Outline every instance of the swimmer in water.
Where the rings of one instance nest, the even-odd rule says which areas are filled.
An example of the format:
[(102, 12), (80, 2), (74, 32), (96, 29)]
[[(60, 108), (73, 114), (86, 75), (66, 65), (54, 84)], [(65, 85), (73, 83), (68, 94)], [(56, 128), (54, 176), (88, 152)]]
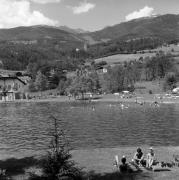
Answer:
[(121, 104), (120, 106), (122, 110), (125, 109), (127, 109), (129, 107), (124, 105), (124, 104)]
[(153, 101), (155, 102), (151, 103), (151, 107), (153, 105), (156, 107), (160, 107), (159, 103), (157, 101)]
[(109, 104), (109, 107), (115, 107), (116, 105)]
[(159, 107), (159, 103), (156, 101), (155, 100), (154, 105), (157, 107)]

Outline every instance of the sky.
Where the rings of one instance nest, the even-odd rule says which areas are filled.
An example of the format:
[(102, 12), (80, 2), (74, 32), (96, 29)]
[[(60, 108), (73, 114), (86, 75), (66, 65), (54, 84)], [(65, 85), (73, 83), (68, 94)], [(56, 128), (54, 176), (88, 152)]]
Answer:
[(103, 28), (107, 26), (111, 26), (126, 21), (142, 17), (149, 17), (154, 15), (165, 14), (179, 14), (179, 0), (0, 0), (0, 28), (11, 28), (20, 26), (24, 26), (39, 25), (61, 26), (65, 25), (72, 28), (79, 28), (90, 31), (95, 31)]

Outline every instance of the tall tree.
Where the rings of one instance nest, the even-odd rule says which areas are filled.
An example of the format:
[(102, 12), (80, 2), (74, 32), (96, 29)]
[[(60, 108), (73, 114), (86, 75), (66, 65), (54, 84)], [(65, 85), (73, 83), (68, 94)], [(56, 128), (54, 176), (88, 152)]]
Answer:
[(81, 71), (78, 71), (71, 84), (69, 88), (69, 92), (75, 96), (80, 95), (81, 95), (82, 99), (84, 98), (85, 93), (89, 92), (93, 93), (97, 91), (99, 87), (99, 83), (97, 82), (99, 82), (96, 75), (95, 79), (94, 76), (90, 73), (84, 70), (79, 70)]
[(48, 89), (47, 88), (47, 81), (48, 83), (46, 76), (41, 73), (41, 71), (38, 71), (36, 76), (35, 83), (34, 82), (36, 89), (36, 90), (41, 91)]

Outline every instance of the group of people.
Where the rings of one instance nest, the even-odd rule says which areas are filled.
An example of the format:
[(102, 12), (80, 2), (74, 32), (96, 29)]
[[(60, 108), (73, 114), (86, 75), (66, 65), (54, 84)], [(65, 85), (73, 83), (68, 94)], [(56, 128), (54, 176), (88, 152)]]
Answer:
[(144, 153), (143, 153), (141, 148), (137, 148), (137, 149), (136, 153), (135, 153), (131, 163), (127, 163), (127, 160), (125, 156), (123, 156), (121, 160), (121, 165), (120, 163), (119, 168), (120, 172), (129, 172), (133, 171), (131, 167), (131, 165), (135, 166), (138, 169), (140, 169), (140, 166), (147, 167), (145, 168), (152, 169), (152, 166), (156, 164), (155, 155), (153, 148), (151, 148), (153, 147), (149, 148), (149, 152), (147, 154), (145, 159)]
[(133, 161), (136, 165), (148, 167), (146, 168), (152, 168), (152, 167), (155, 163), (155, 156), (154, 151), (152, 147), (151, 148), (150, 146), (149, 151), (146, 156), (146, 160), (145, 158), (141, 148), (137, 148), (137, 151), (134, 156)]

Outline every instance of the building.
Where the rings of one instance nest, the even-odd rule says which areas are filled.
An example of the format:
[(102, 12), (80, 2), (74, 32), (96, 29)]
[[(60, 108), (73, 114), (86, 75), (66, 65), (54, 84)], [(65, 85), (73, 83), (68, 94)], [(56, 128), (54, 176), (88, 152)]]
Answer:
[(97, 68), (96, 69), (97, 73), (100, 74), (104, 74), (108, 72), (107, 66), (102, 66)]
[(27, 87), (27, 83), (19, 78), (20, 77), (12, 76), (13, 77), (9, 76), (3, 77), (1, 75), (0, 80), (0, 100), (3, 101), (13, 101), (17, 99), (26, 99), (25, 91)]

